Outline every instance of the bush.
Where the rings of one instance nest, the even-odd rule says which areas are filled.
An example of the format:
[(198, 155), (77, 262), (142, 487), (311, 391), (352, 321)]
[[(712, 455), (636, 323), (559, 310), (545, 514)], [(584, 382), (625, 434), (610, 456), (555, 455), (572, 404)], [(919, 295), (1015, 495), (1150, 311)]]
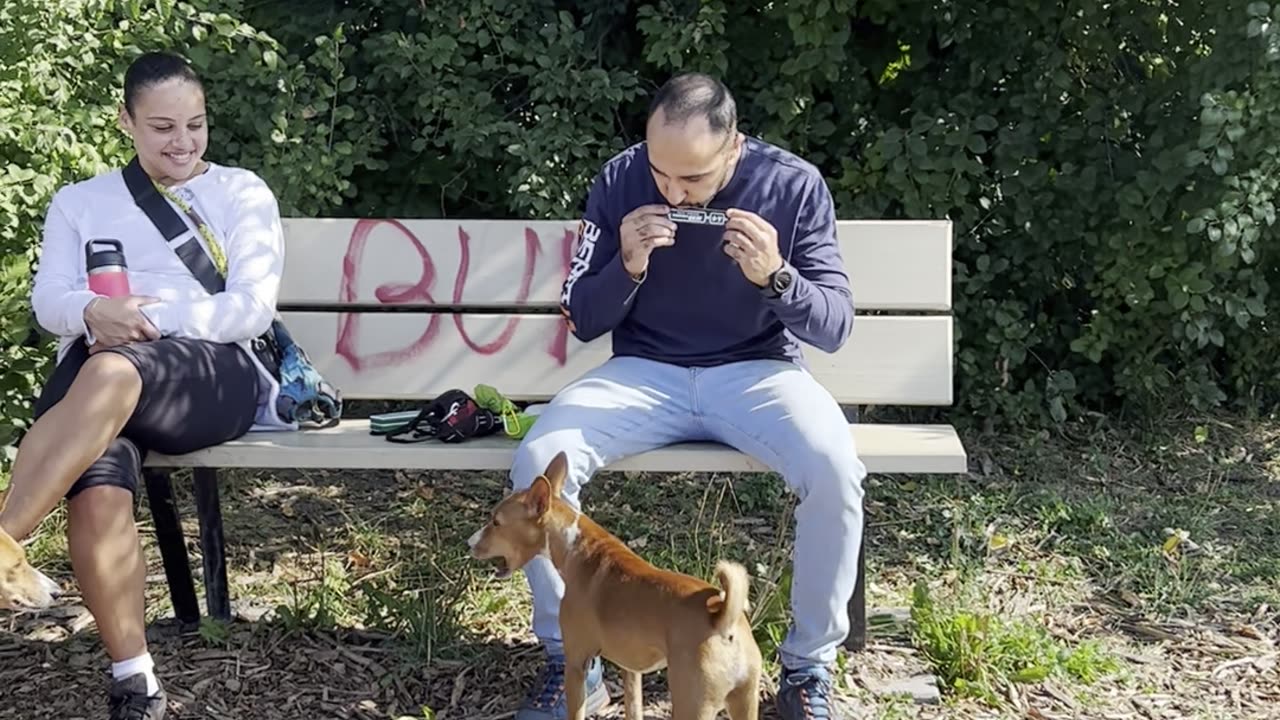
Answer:
[(275, 187), (286, 215), (573, 217), (603, 159), (641, 137), (647, 94), (674, 71), (700, 68), (722, 75), (738, 95), (745, 130), (803, 154), (824, 169), (843, 218), (950, 218), (954, 220), (958, 379), (955, 421), (979, 417), (994, 423), (1057, 423), (1085, 410), (1151, 412), (1169, 407), (1253, 406), (1280, 396), (1280, 366), (1270, 294), (1280, 280), (1276, 223), (1280, 94), (1280, 8), (1240, 1), (1126, 5), (1004, 1), (964, 7), (917, 0), (802, 0), (764, 5), (733, 0), (606, 1), (492, 0), (249, 3), (239, 0), (50, 2), (11, 0), (0, 11), (0, 251), (0, 311), (5, 313), (0, 416), (20, 426), (48, 348), (24, 348), (26, 278), (45, 205), (56, 186), (124, 162), (128, 151), (113, 123), (123, 69), (140, 49), (171, 48), (186, 53), (207, 79), (212, 117), (211, 159), (255, 169)]

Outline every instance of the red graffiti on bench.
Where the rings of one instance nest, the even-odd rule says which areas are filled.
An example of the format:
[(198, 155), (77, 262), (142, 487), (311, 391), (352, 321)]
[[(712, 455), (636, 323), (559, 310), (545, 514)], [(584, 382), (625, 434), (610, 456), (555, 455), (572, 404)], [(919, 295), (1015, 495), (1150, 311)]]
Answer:
[[(387, 283), (374, 288), (374, 297), (382, 304), (437, 304), (431, 293), (437, 277), (436, 264), (423, 242), (401, 222), (393, 219), (360, 219), (353, 229), (343, 263), (339, 300), (345, 303), (358, 303), (357, 279), (361, 261), (369, 236), (377, 226), (384, 224), (394, 227), (419, 256), (421, 273), (416, 283)], [(429, 348), (439, 333), (441, 313), (428, 314), (425, 331), (406, 347), (362, 355), (356, 346), (361, 313), (342, 313), (340, 317), (335, 351), (356, 371), (399, 365), (415, 360)], [(508, 346), (521, 319), (516, 316), (508, 319), (501, 333), (492, 342), (478, 343), (466, 332), (462, 315), (452, 314), (453, 321), (462, 340), (473, 351), (482, 355), (493, 355)], [(525, 258), (519, 285), (514, 302), (519, 305), (528, 299), (533, 283), (538, 255), (542, 252), (541, 239), (533, 229), (525, 227)], [(460, 254), (451, 303), (460, 305), (471, 267), (471, 235), (459, 224), (458, 235)], [(565, 323), (557, 323), (558, 327), (547, 348), (547, 352), (561, 367), (566, 363), (568, 332)], [(561, 240), (559, 258), (561, 275), (567, 275), (572, 254), (574, 234), (566, 229)]]

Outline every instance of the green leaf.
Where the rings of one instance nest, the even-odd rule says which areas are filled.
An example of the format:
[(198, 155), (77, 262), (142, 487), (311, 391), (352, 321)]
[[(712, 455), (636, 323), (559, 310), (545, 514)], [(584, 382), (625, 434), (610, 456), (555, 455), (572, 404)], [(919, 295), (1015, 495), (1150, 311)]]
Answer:
[(1055, 372), (1052, 376), (1052, 380), (1054, 384), (1060, 391), (1070, 393), (1075, 391), (1077, 387), (1075, 377), (1071, 372), (1063, 370)]
[(990, 115), (984, 114), (976, 117), (974, 123), (975, 128), (981, 131), (987, 132), (994, 131), (998, 126), (996, 119)]
[(1227, 218), (1223, 224), (1223, 236), (1228, 240), (1236, 240), (1239, 236), (1239, 224), (1235, 218)]
[(1049, 402), (1049, 406), (1050, 414), (1054, 421), (1058, 423), (1064, 423), (1068, 417), (1063, 398), (1060, 396), (1055, 396)]
[(1201, 277), (1197, 277), (1188, 282), (1188, 288), (1190, 292), (1198, 294), (1205, 294), (1210, 292), (1214, 286), (1213, 282), (1207, 278)]

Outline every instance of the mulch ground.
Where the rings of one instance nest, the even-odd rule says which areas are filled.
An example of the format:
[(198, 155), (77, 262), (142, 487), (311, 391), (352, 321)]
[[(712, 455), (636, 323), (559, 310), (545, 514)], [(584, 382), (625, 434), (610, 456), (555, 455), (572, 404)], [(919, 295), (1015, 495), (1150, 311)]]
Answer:
[[(213, 647), (196, 633), (179, 633), (171, 621), (159, 621), (149, 631), (150, 649), (170, 700), (168, 717), (177, 720), (278, 720), (306, 718), (337, 718), (367, 720), (408, 717), (441, 720), (501, 720), (511, 717), (539, 668), (542, 651), (530, 642), (503, 643), (477, 650), (486, 660), (469, 662), (439, 659), (419, 664), (405, 660), (393, 639), (374, 633), (317, 631), (288, 633), (274, 623), (237, 621), (219, 647)], [(0, 720), (48, 718), (63, 720), (96, 720), (104, 717), (109, 663), (82, 608), (70, 603), (49, 613), (7, 619), (0, 629)], [(670, 715), (658, 675), (647, 682), (646, 717), (666, 718)], [(609, 681), (614, 703), (601, 717), (621, 717), (621, 687), (614, 676)], [(761, 705), (762, 718), (776, 717), (769, 697)]]
[[(195, 633), (180, 634), (170, 621), (161, 620), (150, 628), (151, 647), (170, 698), (170, 719), (275, 720), (304, 718), (502, 720), (510, 717), (538, 670), (541, 650), (526, 640), (516, 639), (475, 649), (477, 659), (466, 661), (438, 659), (419, 664), (405, 659), (394, 639), (370, 632), (311, 631), (288, 633), (276, 622), (238, 620), (215, 646)], [(1125, 681), (1091, 687), (1088, 699), (1052, 681), (1021, 688), (1009, 695), (1007, 710), (998, 711), (975, 704), (894, 707), (895, 717), (966, 718), (1016, 717), (1040, 720), (1095, 717), (1113, 719), (1229, 718), (1251, 720), (1280, 717), (1280, 614), (1275, 613), (1223, 623), (1164, 621), (1158, 623), (1112, 617), (1109, 627), (1092, 627), (1093, 632), (1112, 631), (1132, 640), (1122, 654), (1132, 673)], [(4, 618), (0, 629), (0, 719), (96, 720), (105, 717), (107, 662), (91, 624), (73, 597), (49, 613)], [(893, 642), (874, 644), (851, 665), (849, 681), (863, 697), (842, 697), (843, 717), (887, 717), (864, 692), (891, 677), (904, 677), (923, 668), (913, 648)], [(660, 673), (646, 680), (646, 718), (669, 718)], [(610, 677), (614, 705), (601, 717), (620, 718), (621, 686)], [(770, 687), (761, 703), (761, 718), (776, 718)]]

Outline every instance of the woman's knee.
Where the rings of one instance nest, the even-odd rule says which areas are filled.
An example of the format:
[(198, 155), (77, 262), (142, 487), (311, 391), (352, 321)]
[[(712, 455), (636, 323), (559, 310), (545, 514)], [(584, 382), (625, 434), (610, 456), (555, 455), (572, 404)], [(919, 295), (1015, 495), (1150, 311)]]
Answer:
[(113, 392), (136, 395), (140, 394), (142, 387), (142, 379), (137, 369), (131, 361), (119, 354), (112, 352), (99, 352), (87, 360), (77, 374), (74, 387), (99, 392)]
[[(89, 530), (108, 532), (114, 527), (131, 528), (134, 512), (134, 495), (130, 490), (116, 485), (101, 484), (85, 488), (68, 499), (68, 523), (70, 531)], [(122, 523), (121, 519), (127, 519), (128, 523)]]

